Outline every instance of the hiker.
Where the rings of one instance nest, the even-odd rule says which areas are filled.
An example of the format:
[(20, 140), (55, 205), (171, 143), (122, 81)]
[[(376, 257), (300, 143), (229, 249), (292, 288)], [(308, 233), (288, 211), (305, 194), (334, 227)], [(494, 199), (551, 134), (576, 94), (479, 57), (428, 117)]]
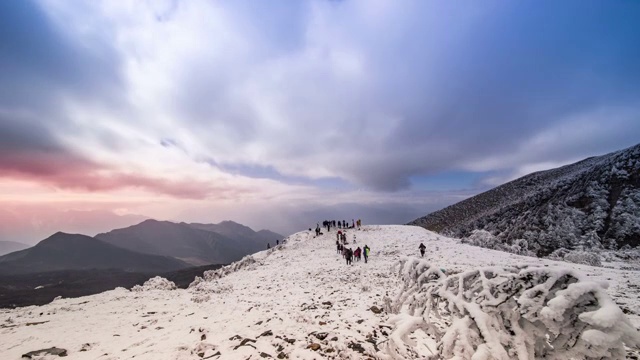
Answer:
[(424, 256), (426, 250), (426, 247), (422, 242), (419, 246), (420, 254), (421, 252), (421, 257), (425, 257)]
[(362, 260), (361, 259), (361, 251), (362, 251), (360, 247), (357, 247), (357, 248), (354, 252), (355, 259), (358, 261)]
[(276, 246), (280, 245), (279, 244), (279, 240), (277, 238), (276, 242)]
[(267, 249), (270, 249), (271, 247), (269, 242), (267, 245)]
[(353, 253), (352, 249), (350, 248), (346, 250), (346, 261), (347, 265), (352, 265)]
[(353, 242), (355, 245), (356, 241), (356, 234), (354, 234), (353, 237)]
[(340, 254), (341, 250), (341, 246), (339, 241), (336, 241), (337, 251), (338, 254)]
[(365, 245), (363, 249), (365, 263), (367, 263), (370, 250), (371, 249), (367, 246), (369, 245)]

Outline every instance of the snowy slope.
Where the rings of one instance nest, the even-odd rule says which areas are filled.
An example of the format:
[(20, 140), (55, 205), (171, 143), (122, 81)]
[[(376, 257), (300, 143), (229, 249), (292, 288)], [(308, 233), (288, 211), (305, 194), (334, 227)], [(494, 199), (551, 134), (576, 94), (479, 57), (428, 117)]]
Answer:
[[(151, 290), (138, 292), (119, 289), (88, 297), (57, 300), (48, 305), (0, 311), (0, 359), (18, 359), (27, 352), (56, 346), (67, 350), (70, 359), (237, 359), (286, 356), (291, 359), (316, 359), (325, 358), (354, 359), (379, 358), (384, 356), (384, 345), (390, 332), (389, 315), (384, 312), (377, 314), (370, 310), (372, 306), (384, 307), (384, 296), (394, 297), (402, 282), (391, 269), (403, 258), (416, 256), (421, 241), (427, 246), (426, 259), (449, 271), (474, 269), (480, 266), (535, 264), (551, 267), (572, 267), (599, 281), (607, 281), (610, 285), (608, 292), (623, 309), (637, 312), (640, 307), (640, 277), (637, 272), (570, 264), (520, 256), (466, 245), (415, 226), (366, 226), (360, 231), (349, 231), (348, 239), (356, 232), (359, 247), (367, 244), (371, 249), (370, 263), (356, 262), (349, 267), (336, 251), (334, 230), (315, 239), (312, 232), (301, 232), (290, 236), (285, 244), (267, 251), (263, 251), (232, 265), (220, 279), (202, 282), (186, 290)], [(415, 333), (419, 340), (413, 351), (425, 357), (435, 344), (423, 334)], [(628, 315), (636, 329), (640, 326), (640, 316), (636, 313)], [(314, 351), (308, 347), (315, 343), (320, 347)]]
[(476, 229), (487, 230), (502, 243), (512, 245), (522, 238), (527, 246), (525, 250), (544, 257), (559, 249), (616, 250), (625, 247), (638, 248), (640, 244), (640, 144), (632, 147), (605, 155), (586, 159), (577, 163), (550, 170), (533, 173), (507, 183), (415, 220), (411, 224), (454, 237), (467, 237)]

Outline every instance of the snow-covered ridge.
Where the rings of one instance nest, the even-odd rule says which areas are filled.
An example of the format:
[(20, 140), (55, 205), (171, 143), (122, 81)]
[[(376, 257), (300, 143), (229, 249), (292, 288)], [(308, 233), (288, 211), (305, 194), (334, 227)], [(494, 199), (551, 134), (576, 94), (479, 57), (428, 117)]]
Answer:
[[(501, 242), (509, 246), (523, 240), (527, 246), (525, 250), (540, 256), (546, 256), (559, 249), (579, 249), (616, 250), (640, 247), (640, 145), (602, 156), (590, 158), (577, 163), (546, 171), (534, 173), (515, 180), (413, 221), (412, 224), (455, 237), (468, 237), (472, 231), (480, 229), (488, 231)], [(623, 257), (632, 256), (624, 253)]]
[[(332, 231), (315, 238), (311, 232), (302, 232), (290, 236), (285, 244), (255, 254), (225, 268), (209, 273), (186, 289), (166, 290), (167, 284), (158, 279), (151, 281), (138, 292), (119, 289), (88, 297), (57, 300), (48, 305), (0, 311), (0, 359), (17, 359), (30, 351), (54, 347), (67, 349), (69, 359), (245, 359), (249, 358), (336, 359), (398, 358), (398, 351), (405, 351), (403, 358), (425, 358), (438, 350), (437, 339), (415, 325), (418, 317), (401, 297), (407, 294), (407, 278), (398, 273), (401, 264), (426, 262), (447, 276), (454, 276), (487, 267), (514, 268), (524, 266), (556, 270), (562, 268), (558, 262), (519, 256), (461, 244), (459, 240), (447, 238), (414, 226), (366, 226), (356, 234), (358, 243), (352, 247), (368, 245), (371, 249), (370, 263), (356, 262), (349, 267), (335, 249), (336, 232)], [(640, 279), (635, 272), (578, 265), (562, 264), (570, 267), (585, 279), (610, 284), (600, 295), (613, 298), (616, 304), (601, 302), (623, 309), (639, 309)], [(630, 312), (626, 317), (633, 328), (640, 327), (640, 316)], [(416, 260), (420, 242), (428, 246), (425, 259)]]

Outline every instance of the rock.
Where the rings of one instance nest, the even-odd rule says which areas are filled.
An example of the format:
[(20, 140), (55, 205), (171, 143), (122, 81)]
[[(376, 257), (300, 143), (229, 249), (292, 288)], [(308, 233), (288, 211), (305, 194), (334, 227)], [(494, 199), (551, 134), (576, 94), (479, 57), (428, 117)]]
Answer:
[(334, 337), (329, 340), (333, 341), (338, 341), (338, 337)]
[(230, 341), (242, 339), (242, 337), (238, 335), (235, 335), (230, 338), (229, 339)]
[(349, 348), (360, 353), (364, 353), (365, 351), (365, 349), (358, 343), (352, 342), (348, 345), (348, 349)]
[(207, 340), (206, 339), (206, 334), (202, 334), (201, 337), (201, 341)]
[(287, 357), (285, 353), (281, 352), (280, 352), (277, 357), (279, 359), (285, 359)]
[(264, 322), (262, 321), (258, 321), (255, 325), (257, 326), (262, 324)]
[(286, 339), (284, 340), (290, 344), (293, 344), (297, 341), (294, 339)]
[(273, 334), (271, 330), (268, 330), (264, 332), (258, 336), (258, 338), (264, 336), (272, 336)]
[(382, 313), (383, 310), (374, 305), (373, 307), (372, 305), (370, 309), (373, 313), (378, 314)]
[(362, 318), (361, 320), (357, 320), (356, 323), (359, 324), (363, 323), (364, 321)]
[(262, 352), (261, 351), (260, 356), (263, 358), (271, 358), (272, 356), (266, 353)]
[(247, 343), (251, 342), (255, 343), (257, 341), (249, 338), (246, 338), (241, 341), (240, 346), (246, 345)]
[(321, 321), (320, 320), (319, 325), (326, 325), (327, 323), (323, 321)]
[(321, 348), (320, 344), (316, 343), (313, 343), (309, 345), (308, 344), (307, 348), (312, 350), (315, 351), (319, 350)]
[(250, 346), (254, 348), (255, 350), (255, 346), (251, 345), (253, 344), (248, 344), (251, 342), (255, 343), (257, 341), (252, 339), (246, 338), (242, 340), (240, 344), (235, 347), (234, 346), (234, 350), (236, 350), (239, 348), (243, 346)]
[(62, 357), (66, 357), (67, 355), (67, 351), (68, 350), (55, 347), (33, 351), (27, 353), (22, 355), (22, 358), (26, 358), (31, 359), (36, 356), (48, 355), (52, 355)]
[(321, 332), (317, 333), (313, 333), (313, 334), (317, 339), (322, 340), (327, 339), (325, 338), (329, 335), (328, 334), (327, 332)]

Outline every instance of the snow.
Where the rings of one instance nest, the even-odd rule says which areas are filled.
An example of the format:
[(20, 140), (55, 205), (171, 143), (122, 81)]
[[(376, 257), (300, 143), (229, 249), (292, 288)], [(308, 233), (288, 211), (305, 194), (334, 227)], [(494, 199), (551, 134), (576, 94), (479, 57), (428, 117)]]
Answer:
[[(488, 325), (481, 331), (497, 333), (497, 318), (487, 315), (486, 304), (461, 303), (459, 297), (470, 295), (459, 291), (452, 299), (476, 317), (464, 316), (447, 324), (446, 314), (431, 313), (425, 318), (409, 312), (399, 302), (412, 300), (406, 293), (406, 276), (414, 275), (416, 294), (423, 294), (419, 285), (455, 277), (459, 280), (480, 270), (485, 277), (478, 281), (485, 289), (499, 278), (487, 274), (513, 268), (518, 270), (555, 274), (575, 274), (581, 281), (555, 293), (557, 302), (548, 304), (547, 316), (554, 318), (565, 302), (588, 292), (596, 293), (600, 308), (582, 312), (578, 317), (592, 328), (582, 333), (582, 340), (598, 348), (622, 339), (626, 344), (636, 340), (631, 335), (640, 327), (640, 316), (636, 313), (623, 314), (621, 308), (637, 312), (640, 307), (640, 278), (637, 271), (582, 265), (528, 257), (461, 244), (460, 240), (444, 237), (415, 226), (380, 226), (370, 225), (357, 232), (358, 242), (351, 247), (368, 245), (371, 249), (369, 263), (355, 261), (350, 267), (335, 250), (335, 229), (316, 238), (313, 232), (305, 231), (288, 236), (286, 243), (255, 254), (220, 270), (209, 272), (193, 282), (189, 289), (175, 289), (163, 278), (152, 278), (135, 292), (120, 288), (97, 295), (71, 299), (60, 299), (46, 305), (0, 310), (0, 359), (16, 359), (30, 351), (53, 347), (67, 349), (70, 359), (235, 359), (260, 358), (267, 355), (275, 358), (281, 353), (292, 359), (426, 358), (439, 348), (432, 332), (446, 330), (441, 327), (449, 324), (448, 337), (462, 336), (473, 339), (481, 335), (471, 323), (481, 320)], [(476, 348), (444, 339), (450, 353), (473, 354), (474, 358), (491, 358), (501, 344), (489, 342)], [(475, 296), (482, 296), (491, 301), (505, 300), (500, 294), (479, 291)], [(418, 247), (421, 242), (427, 246), (426, 256), (420, 260)], [(525, 349), (529, 344), (516, 342), (522, 336), (516, 336), (515, 345)], [(379, 313), (372, 311), (372, 305), (383, 310)], [(532, 292), (530, 297), (521, 300), (536, 301)], [(320, 348), (312, 351), (311, 344), (317, 344)], [(505, 340), (496, 334), (496, 342)], [(600, 329), (618, 329), (611, 332)]]

